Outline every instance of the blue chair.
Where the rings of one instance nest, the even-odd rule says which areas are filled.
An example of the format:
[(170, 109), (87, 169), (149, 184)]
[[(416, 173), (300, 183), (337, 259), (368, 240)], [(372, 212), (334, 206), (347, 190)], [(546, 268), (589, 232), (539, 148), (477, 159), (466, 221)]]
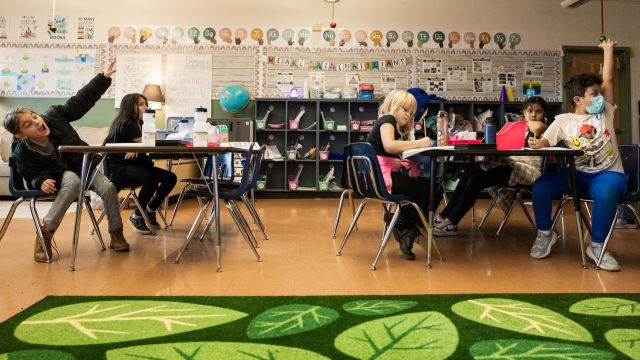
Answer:
[[(200, 177), (194, 178), (180, 178), (178, 181), (185, 184), (182, 189), (175, 204), (172, 216), (169, 222), (169, 226), (172, 226), (177, 213), (185, 197), (195, 197), (198, 193), (197, 191), (199, 187), (206, 187), (211, 180), (211, 177), (213, 173), (212, 164), (212, 155), (208, 155), (205, 159), (203, 167), (200, 170), (205, 178)], [(224, 165), (221, 170), (221, 174), (226, 174)], [(200, 167), (200, 162), (196, 160), (196, 164)]]
[[(263, 146), (258, 153), (253, 151), (253, 145), (251, 145), (246, 154), (246, 160), (243, 166), (243, 174), (241, 179), (237, 186), (220, 186), (218, 190), (220, 200), (223, 200), (230, 214), (244, 238), (249, 244), (258, 262), (263, 261), (256, 249), (259, 246), (237, 204), (237, 200), (240, 200), (245, 193), (249, 191), (255, 173), (259, 172), (260, 162), (266, 148)], [(207, 232), (214, 219), (214, 212), (218, 204), (214, 202), (213, 195), (212, 183), (209, 182), (206, 186), (196, 188), (191, 190), (192, 194), (203, 200), (203, 203), (194, 222), (189, 231), (182, 246), (178, 252), (175, 262), (178, 263), (194, 236), (193, 236), (202, 223), (205, 213), (211, 204), (208, 216), (209, 220), (206, 224), (200, 237), (201, 240)]]
[[(10, 163), (9, 186), (10, 193), (17, 198), (13, 203), (0, 230), (0, 242), (5, 234), (16, 210), (19, 205), (26, 200), (29, 200), (30, 209), (36, 232), (41, 246), (44, 250), (47, 258), (47, 262), (51, 262), (53, 256), (46, 249), (43, 236), (41, 229), (41, 221), (36, 206), (36, 202), (40, 200), (50, 200), (55, 198), (55, 194), (48, 194), (40, 190), (34, 189), (28, 189), (25, 185), (25, 179), (18, 171), (15, 164)], [(86, 192), (83, 199), (93, 226), (99, 241), (102, 250), (106, 250), (101, 233), (99, 230), (97, 221), (90, 205), (90, 197)], [(17, 145), (17, 141), (11, 144), (11, 152), (13, 153)]]
[[(398, 220), (400, 213), (399, 209), (404, 206), (413, 206), (418, 213), (425, 229), (429, 229), (429, 224), (424, 214), (418, 205), (411, 201), (407, 195), (397, 195), (389, 194), (386, 188), (381, 170), (376, 156), (371, 144), (364, 142), (348, 144), (347, 149), (348, 154), (346, 160), (348, 167), (348, 176), (349, 186), (355, 193), (363, 198), (345, 235), (337, 252), (337, 256), (341, 256), (342, 251), (354, 228), (365, 206), (369, 202), (378, 202), (384, 205), (395, 205), (396, 210), (388, 226), (384, 229), (380, 245), (375, 258), (371, 266), (371, 270), (375, 270), (378, 261)], [(431, 243), (427, 243), (427, 249), (428, 257), (426, 266), (431, 267)], [(440, 258), (443, 260), (438, 248), (434, 238), (434, 244)]]

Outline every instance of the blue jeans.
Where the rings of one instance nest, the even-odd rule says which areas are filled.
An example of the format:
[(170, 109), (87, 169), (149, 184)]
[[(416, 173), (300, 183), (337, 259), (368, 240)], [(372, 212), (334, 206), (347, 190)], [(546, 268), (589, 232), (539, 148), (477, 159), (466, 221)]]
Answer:
[[(625, 192), (627, 185), (627, 174), (609, 171), (604, 171), (597, 173), (586, 173), (577, 171), (577, 181), (578, 191), (589, 196), (594, 202), (592, 210), (592, 242), (603, 243), (608, 233), (614, 218), (618, 202)], [(533, 205), (538, 230), (550, 230), (552, 225), (551, 212), (553, 199), (571, 192), (567, 176), (563, 171), (542, 175), (533, 185)]]

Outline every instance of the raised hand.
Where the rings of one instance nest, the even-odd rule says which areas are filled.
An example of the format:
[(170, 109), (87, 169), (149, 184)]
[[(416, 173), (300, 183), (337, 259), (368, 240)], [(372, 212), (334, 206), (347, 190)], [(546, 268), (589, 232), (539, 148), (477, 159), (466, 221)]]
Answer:
[(112, 75), (112, 74), (116, 72), (115, 66), (116, 62), (116, 60), (113, 60), (108, 66), (105, 70), (103, 74), (106, 78), (110, 78)]

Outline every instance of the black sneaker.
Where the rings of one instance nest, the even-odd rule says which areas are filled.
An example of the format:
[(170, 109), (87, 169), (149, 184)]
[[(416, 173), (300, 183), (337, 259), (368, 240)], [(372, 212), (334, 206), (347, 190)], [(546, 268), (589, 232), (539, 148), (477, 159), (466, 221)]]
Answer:
[(137, 216), (133, 215), (128, 218), (128, 223), (132, 226), (133, 230), (139, 233), (144, 234), (151, 234), (151, 232), (147, 226), (142, 216)]
[(408, 260), (415, 260), (416, 256), (412, 251), (413, 245), (416, 239), (420, 232), (418, 228), (413, 225), (407, 229), (402, 234), (399, 240), (401, 250)]
[(146, 214), (148, 218), (150, 226), (155, 229), (160, 229), (161, 227), (161, 226), (158, 222), (156, 216), (156, 212), (147, 212)]

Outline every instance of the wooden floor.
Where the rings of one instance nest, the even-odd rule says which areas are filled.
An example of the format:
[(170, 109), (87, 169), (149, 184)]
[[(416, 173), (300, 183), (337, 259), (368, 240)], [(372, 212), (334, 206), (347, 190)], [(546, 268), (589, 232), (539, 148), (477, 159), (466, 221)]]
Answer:
[[(347, 206), (336, 240), (331, 240), (330, 233), (337, 205), (336, 199), (306, 200), (258, 199), (257, 208), (268, 230), (270, 240), (262, 240), (255, 226), (254, 231), (261, 245), (259, 251), (265, 261), (258, 263), (225, 210), (222, 214), (223, 254), (223, 272), (215, 273), (215, 255), (211, 236), (193, 244), (178, 265), (173, 261), (190, 222), (194, 218), (196, 202), (187, 202), (171, 228), (162, 230), (155, 236), (135, 234), (125, 222), (125, 235), (131, 245), (130, 253), (100, 252), (93, 236), (89, 235), (89, 220), (84, 216), (75, 273), (68, 271), (74, 214), (68, 214), (56, 236), (60, 257), (51, 264), (36, 264), (32, 258), (34, 232), (31, 220), (14, 220), (0, 246), (0, 322), (48, 295), (288, 295), (473, 293), (640, 292), (640, 230), (616, 230), (610, 247), (623, 267), (620, 273), (596, 271), (590, 262), (587, 269), (581, 268), (574, 216), (566, 215), (567, 240), (558, 242), (547, 260), (535, 260), (528, 256), (534, 233), (519, 208), (499, 239), (493, 235), (499, 223), (498, 214), (493, 214), (482, 231), (477, 230), (477, 222), (472, 227), (470, 214), (461, 222), (461, 236), (439, 239), (446, 262), (435, 261), (432, 269), (426, 269), (426, 251), (418, 247), (416, 261), (405, 261), (394, 240), (389, 243), (374, 272), (369, 269), (378, 246), (382, 226), (380, 205), (372, 205), (364, 213), (358, 229), (348, 243), (341, 258), (335, 255), (349, 220), (350, 210)], [(475, 209), (480, 215), (488, 202), (482, 199)], [(122, 211), (125, 221), (130, 211)]]

